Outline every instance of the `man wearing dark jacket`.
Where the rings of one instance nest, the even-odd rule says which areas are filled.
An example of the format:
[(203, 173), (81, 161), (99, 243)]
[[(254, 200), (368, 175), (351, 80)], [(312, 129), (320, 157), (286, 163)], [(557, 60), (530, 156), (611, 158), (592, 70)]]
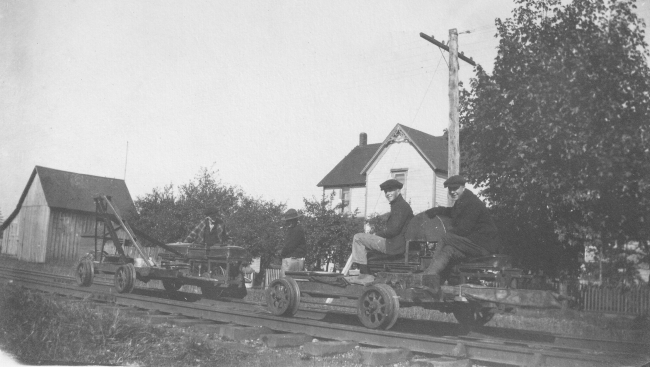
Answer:
[(284, 271), (302, 271), (304, 267), (304, 259), (306, 255), (306, 240), (304, 230), (298, 221), (301, 215), (294, 209), (289, 209), (283, 216), (285, 232), (285, 237), (284, 246), (280, 254), (282, 261), (282, 265), (281, 269)]
[(462, 176), (454, 175), (444, 182), (444, 187), (448, 188), (450, 197), (455, 200), (453, 207), (435, 207), (426, 211), (427, 217), (432, 218), (438, 215), (451, 217), (452, 226), (441, 238), (441, 242), (434, 251), (432, 261), (425, 273), (438, 276), (445, 268), (452, 259), (463, 259), (467, 257), (482, 256), (487, 256), (496, 252), (498, 239), (496, 227), (484, 203), (475, 195), (465, 188), (465, 181)]
[(367, 263), (367, 251), (368, 249), (392, 255), (400, 254), (405, 251), (406, 244), (405, 235), (407, 224), (414, 215), (410, 205), (402, 198), (401, 193), (402, 183), (394, 179), (391, 179), (384, 182), (380, 185), (380, 189), (385, 192), (385, 195), (390, 204), (391, 209), (386, 224), (386, 229), (373, 234), (367, 233), (358, 233), (353, 237), (352, 248), (352, 252), (349, 263), (357, 263), (363, 278), (369, 278), (362, 275), (369, 274)]

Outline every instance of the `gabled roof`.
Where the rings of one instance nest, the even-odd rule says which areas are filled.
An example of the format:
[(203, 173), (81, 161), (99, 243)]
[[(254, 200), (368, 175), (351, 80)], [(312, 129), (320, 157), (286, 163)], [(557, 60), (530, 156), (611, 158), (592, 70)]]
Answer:
[(366, 182), (366, 172), (380, 155), (382, 150), (393, 141), (394, 137), (399, 133), (403, 133), (405, 137), (415, 148), (418, 152), (434, 171), (447, 172), (447, 159), (448, 155), (447, 146), (447, 138), (443, 136), (433, 136), (415, 129), (399, 124), (397, 124), (386, 138), (383, 143), (373, 144), (369, 144), (365, 146), (357, 146), (326, 175), (317, 185), (319, 187), (328, 187), (365, 186)]
[(365, 174), (360, 172), (381, 145), (377, 143), (363, 146), (357, 146), (326, 175), (317, 185), (318, 187), (339, 186), (355, 186), (366, 185)]
[(36, 166), (33, 171), (14, 211), (0, 227), (3, 231), (11, 222), (18, 213), (33, 182), (36, 175), (38, 174), (48, 206), (52, 208), (79, 211), (94, 214), (95, 208), (94, 197), (102, 194), (110, 196), (122, 216), (136, 215), (136, 209), (124, 180), (94, 176), (52, 169), (40, 166)]
[(400, 132), (404, 134), (406, 138), (413, 146), (434, 171), (440, 171), (447, 172), (448, 168), (448, 145), (447, 138), (443, 136), (433, 136), (415, 129), (399, 124), (397, 124), (374, 154), (362, 168), (361, 173), (365, 175), (366, 171), (371, 167), (375, 160), (379, 157), (381, 152), (387, 145), (391, 143), (395, 136)]

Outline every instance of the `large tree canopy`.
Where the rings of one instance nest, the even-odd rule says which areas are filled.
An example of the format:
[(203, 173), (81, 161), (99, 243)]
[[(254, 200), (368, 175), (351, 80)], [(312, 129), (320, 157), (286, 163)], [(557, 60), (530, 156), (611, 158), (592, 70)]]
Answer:
[(584, 245), (593, 245), (608, 252), (631, 240), (639, 240), (645, 248), (650, 237), (650, 83), (643, 21), (634, 13), (635, 1), (575, 0), (565, 6), (559, 0), (515, 0), (518, 5), (510, 19), (496, 21), (500, 41), (492, 75), (477, 67), (477, 77), (471, 81), (471, 91), (464, 91), (461, 115), (461, 149), (465, 172), (473, 183), (485, 188), (482, 193), (490, 202), (506, 233), (509, 247), (529, 256), (529, 263), (543, 259), (557, 271), (575, 271), (577, 262), (561, 263), (569, 252), (574, 257)]

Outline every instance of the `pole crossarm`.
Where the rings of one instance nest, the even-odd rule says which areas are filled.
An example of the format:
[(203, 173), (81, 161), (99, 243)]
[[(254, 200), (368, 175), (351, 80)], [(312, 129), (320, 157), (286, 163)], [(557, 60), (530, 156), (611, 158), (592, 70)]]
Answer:
[[(426, 40), (443, 49), (448, 52), (449, 52), (449, 47), (444, 44), (443, 43), (436, 40), (433, 36), (429, 36), (423, 33), (420, 33), (420, 36)], [(466, 57), (462, 52), (458, 54), (459, 58), (473, 66), (476, 66), (476, 63), (472, 60), (474, 59)]]

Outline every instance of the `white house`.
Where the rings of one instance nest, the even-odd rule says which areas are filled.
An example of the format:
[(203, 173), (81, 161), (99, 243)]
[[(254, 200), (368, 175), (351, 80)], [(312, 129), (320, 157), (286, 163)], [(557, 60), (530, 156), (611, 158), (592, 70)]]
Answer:
[(447, 166), (447, 138), (443, 136), (436, 137), (400, 124), (397, 124), (382, 143), (367, 144), (367, 135), (361, 132), (358, 146), (354, 147), (316, 186), (322, 187), (326, 197), (334, 193), (334, 205), (345, 203), (344, 211), (351, 212), (358, 210), (358, 216), (363, 217), (377, 213), (384, 213), (390, 211), (390, 206), (378, 186), (384, 181), (393, 178), (403, 183), (402, 194), (405, 200), (409, 203), (416, 214), (434, 206), (446, 206), (450, 205), (443, 183), (448, 177)]

